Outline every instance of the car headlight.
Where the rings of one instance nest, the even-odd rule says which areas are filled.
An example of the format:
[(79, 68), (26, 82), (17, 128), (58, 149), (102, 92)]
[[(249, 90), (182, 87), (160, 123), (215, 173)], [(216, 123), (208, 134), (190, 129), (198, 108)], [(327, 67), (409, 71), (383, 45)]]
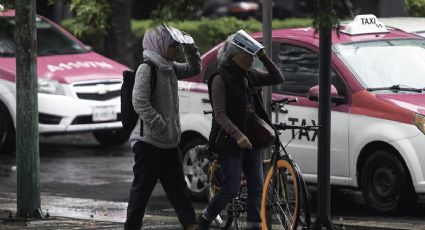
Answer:
[(41, 93), (50, 94), (61, 95), (65, 95), (64, 90), (60, 83), (58, 81), (46, 79), (38, 78), (38, 92)]
[(425, 134), (425, 116), (419, 114), (415, 114), (414, 117), (414, 123), (418, 128), (420, 130)]

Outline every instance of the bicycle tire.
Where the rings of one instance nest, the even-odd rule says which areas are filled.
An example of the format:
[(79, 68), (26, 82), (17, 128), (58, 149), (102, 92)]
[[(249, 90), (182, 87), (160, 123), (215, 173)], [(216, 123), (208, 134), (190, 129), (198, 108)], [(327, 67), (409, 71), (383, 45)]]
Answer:
[(293, 161), (289, 159), (279, 159), (268, 171), (263, 187), (263, 191), (261, 208), (262, 230), (283, 229), (297, 230), (297, 228), (300, 217), (301, 206), (302, 206), (300, 201), (302, 198), (300, 182), (300, 176)]
[[(221, 185), (224, 181), (224, 177), (221, 172), (220, 167), (216, 161), (212, 162), (210, 162), (210, 166), (208, 170), (208, 177), (210, 184), (210, 185), (207, 191), (208, 197), (208, 202), (210, 202), (215, 195), (219, 190)], [(220, 212), (212, 222), (211, 225), (215, 227), (217, 227), (221, 229), (229, 229), (231, 226), (233, 222), (233, 218), (230, 212), (230, 208), (228, 207), (227, 207)]]

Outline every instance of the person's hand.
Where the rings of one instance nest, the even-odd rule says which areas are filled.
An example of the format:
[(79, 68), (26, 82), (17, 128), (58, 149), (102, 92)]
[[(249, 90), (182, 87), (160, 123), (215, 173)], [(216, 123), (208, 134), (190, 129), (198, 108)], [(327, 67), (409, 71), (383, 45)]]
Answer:
[(243, 135), (237, 140), (237, 144), (243, 149), (251, 149), (253, 148), (251, 143), (248, 138), (244, 135)]
[(261, 60), (262, 57), (266, 57), (267, 55), (264, 48), (260, 50), (257, 52), (258, 59), (259, 57)]

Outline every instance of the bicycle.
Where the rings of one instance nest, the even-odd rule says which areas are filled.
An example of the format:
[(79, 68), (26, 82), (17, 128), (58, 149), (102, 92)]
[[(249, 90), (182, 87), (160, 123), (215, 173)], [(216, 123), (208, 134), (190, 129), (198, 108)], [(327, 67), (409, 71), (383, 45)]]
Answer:
[[(299, 225), (304, 229), (310, 229), (311, 222), (309, 196), (301, 173), (297, 165), (291, 158), (278, 138), (277, 137), (272, 150), (271, 159), (263, 160), (263, 165), (269, 165), (267, 175), (263, 187), (263, 193), (261, 209), (262, 229), (288, 229), (295, 230)], [(236, 229), (242, 229), (246, 215), (246, 207), (247, 193), (245, 180), (242, 177), (241, 182), (240, 190), (236, 197), (228, 205), (213, 221), (216, 227), (223, 229), (229, 229), (233, 223)], [(217, 193), (224, 178), (220, 171), (217, 154), (209, 151), (207, 145), (202, 145), (197, 147), (198, 153), (209, 160), (207, 185), (208, 187), (208, 202)], [(298, 100), (286, 98), (275, 102), (271, 103), (276, 111), (276, 121), (273, 125), (278, 134), (278, 130), (293, 129), (318, 130), (318, 126), (297, 126), (278, 123), (278, 117), (279, 111), (286, 111), (284, 105)], [(204, 114), (212, 113), (212, 111), (204, 111)], [(284, 154), (281, 154), (282, 150)]]
[[(263, 186), (263, 193), (261, 207), (262, 230), (281, 229), (288, 229), (292, 230), (299, 229), (310, 229), (311, 225), (310, 200), (308, 192), (300, 169), (290, 155), (285, 149), (279, 138), (276, 138), (272, 151), (268, 169)], [(275, 122), (273, 126), (276, 132), (280, 135), (279, 130), (295, 129), (302, 130), (318, 130), (319, 126), (302, 126), (290, 125), (283, 123), (278, 123), (278, 118), (280, 111), (287, 112), (285, 105), (297, 101), (297, 98), (285, 98), (271, 103), (275, 112)]]

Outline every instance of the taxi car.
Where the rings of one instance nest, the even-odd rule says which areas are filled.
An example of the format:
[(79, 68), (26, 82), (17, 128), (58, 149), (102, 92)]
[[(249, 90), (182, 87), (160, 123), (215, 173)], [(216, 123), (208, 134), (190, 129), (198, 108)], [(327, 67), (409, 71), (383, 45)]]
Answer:
[[(332, 96), (331, 117), (331, 184), (341, 186), (361, 189), (368, 205), (373, 209), (385, 213), (394, 213), (410, 207), (416, 203), (418, 194), (425, 193), (425, 86), (425, 39), (417, 35), (386, 27), (372, 15), (359, 15), (352, 22), (343, 26), (339, 36), (335, 30), (332, 35), (332, 60), (331, 83), (336, 90)], [(273, 59), (283, 73), (285, 80), (284, 84), (273, 86), (273, 99), (297, 97), (298, 102), (287, 105), (288, 113), (278, 115), (280, 122), (298, 125), (318, 125), (318, 119), (319, 43), (319, 35), (314, 28), (273, 29), (272, 38)], [(201, 173), (206, 160), (195, 156), (194, 143), (206, 142), (211, 124), (211, 115), (203, 115), (202, 111), (209, 108), (206, 82), (217, 69), (216, 55), (221, 43), (202, 56), (203, 69), (200, 75), (190, 79), (191, 82), (181, 83), (181, 96), (187, 108), (185, 112), (191, 113), (190, 124), (182, 123), (183, 132), (184, 155), (183, 160), (188, 186), (192, 193), (200, 196), (205, 190), (206, 183), (202, 183), (202, 179), (207, 177)], [(317, 183), (317, 150), (318, 134), (313, 131), (285, 131), (280, 137), (284, 144), (293, 139), (286, 148), (299, 166), (307, 183)], [(259, 41), (263, 40), (261, 33), (254, 33), (253, 37)]]
[[(37, 59), (39, 126), (39, 132), (43, 135), (48, 135), (78, 132), (93, 132), (95, 137), (100, 143), (108, 145), (121, 144), (127, 141), (128, 135), (121, 131), (122, 125), (120, 119), (120, 90), (122, 82), (122, 72), (126, 67), (118, 63), (92, 51), (70, 34), (56, 24), (41, 16), (36, 16), (37, 40)], [(15, 147), (16, 107), (16, 81), (15, 32), (15, 10), (0, 11), (0, 154), (13, 152)]]

